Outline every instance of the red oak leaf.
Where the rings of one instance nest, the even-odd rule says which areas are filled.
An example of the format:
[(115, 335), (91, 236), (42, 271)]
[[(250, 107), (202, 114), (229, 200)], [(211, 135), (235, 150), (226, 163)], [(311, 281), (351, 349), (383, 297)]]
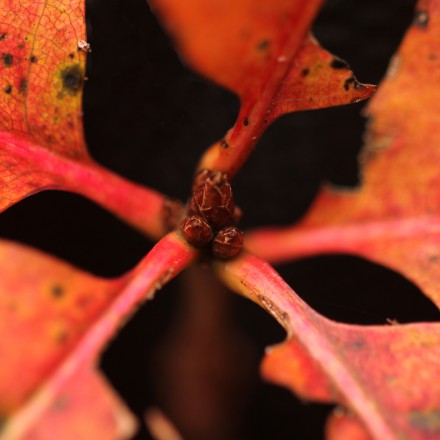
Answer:
[(83, 137), (81, 101), (84, 78), (86, 52), (79, 47), (85, 39), (84, 0), (29, 2), (0, 0), (0, 11), (0, 166), (1, 210), (36, 192), (47, 189), (59, 189), (72, 191), (83, 195), (95, 201), (149, 235), (160, 238), (166, 231), (162, 216), (164, 198), (156, 192), (128, 182), (95, 164), (87, 153)]
[(62, 439), (93, 438), (107, 439), (128, 438), (135, 425), (127, 411), (95, 369), (96, 358), (103, 347), (125, 321), (137, 305), (146, 299), (150, 299), (157, 289), (193, 261), (196, 253), (175, 234), (170, 234), (161, 240), (133, 271), (117, 279), (109, 280), (94, 277), (46, 255), (10, 242), (0, 241), (0, 335), (0, 356), (2, 363), (0, 374), (0, 413), (3, 421), (2, 438), (44, 439), (47, 432), (62, 432)]
[(181, 2), (174, 0), (151, 0), (150, 4), (154, 6), (175, 38), (178, 48), (188, 63), (209, 78), (236, 93), (241, 98), (241, 109), (235, 126), (218, 142), (211, 147), (202, 158), (200, 168), (215, 169), (233, 175), (237, 172), (269, 124), (282, 115), (289, 112), (346, 104), (368, 98), (374, 91), (376, 87), (359, 83), (345, 63), (321, 49), (307, 33), (312, 21), (322, 2), (318, 0), (305, 2), (298, 0), (279, 0), (268, 2), (221, 0), (210, 1), (196, 0)]
[[(288, 335), (287, 341), (268, 350), (262, 365), (263, 376), (289, 388), (304, 398), (329, 402), (337, 402), (353, 411), (362, 422), (364, 428), (374, 439), (393, 440), (404, 438), (418, 440), (437, 439), (440, 434), (440, 383), (435, 379), (440, 369), (440, 324), (413, 324), (389, 326), (359, 326), (335, 323), (318, 314), (302, 301), (267, 263), (248, 253), (232, 262), (216, 264), (217, 273), (233, 289), (259, 304), (275, 317), (286, 330)], [(360, 435), (364, 432), (362, 428), (350, 426), (350, 431)]]
[(440, 3), (436, 1), (420, 1), (415, 19), (390, 67), (388, 74), (368, 108), (370, 120), (366, 146), (361, 158), (363, 163), (362, 186), (358, 189), (343, 192), (325, 188), (304, 219), (298, 224), (288, 228), (258, 231), (248, 236), (247, 245), (253, 252), (272, 261), (281, 261), (296, 257), (320, 253), (341, 252), (359, 255), (393, 268), (414, 282), (440, 307), (440, 273), (438, 269), (438, 260), (440, 253), (439, 219), (440, 153), (438, 147), (440, 143), (440, 88), (431, 86), (440, 82)]

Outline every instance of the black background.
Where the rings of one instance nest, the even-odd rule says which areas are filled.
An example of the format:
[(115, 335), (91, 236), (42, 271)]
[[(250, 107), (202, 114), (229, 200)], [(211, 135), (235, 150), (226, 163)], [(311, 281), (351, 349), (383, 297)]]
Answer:
[[(144, 0), (87, 0), (88, 39), (94, 51), (89, 56), (84, 98), (85, 133), (91, 154), (97, 161), (123, 176), (183, 200), (188, 196), (192, 174), (198, 159), (206, 147), (221, 137), (233, 123), (240, 103), (233, 95), (209, 82), (181, 63), (172, 46)], [(323, 181), (344, 186), (358, 185), (357, 154), (362, 144), (362, 133), (365, 122), (360, 115), (362, 103), (350, 106), (284, 116), (268, 130), (234, 183), (236, 198), (244, 213), (243, 228), (273, 224), (289, 224), (301, 217), (313, 200)], [(6, 211), (0, 218), (0, 234), (45, 250), (91, 272), (104, 276), (117, 276), (135, 265), (153, 244), (92, 203), (77, 196), (60, 192), (45, 192), (27, 199)], [(438, 311), (412, 284), (393, 271), (350, 256), (321, 256), (284, 265), (277, 269), (306, 301), (323, 314), (335, 320), (364, 324), (383, 324), (388, 317), (403, 322), (438, 319)], [(242, 439), (321, 439), (324, 420), (331, 406), (302, 403), (288, 392), (258, 381), (258, 360), (266, 346), (283, 339), (283, 333), (270, 317), (243, 299), (229, 293), (228, 307), (235, 326), (254, 351), (249, 404), (240, 415), (235, 436)], [(412, 17), (414, 0), (365, 1), (332, 0), (327, 2), (314, 26), (315, 34), (324, 47), (348, 61), (360, 81), (378, 84)], [(177, 279), (159, 293), (154, 301), (141, 308), (104, 353), (102, 367), (115, 387), (134, 412), (141, 417), (146, 407), (162, 401), (155, 384), (153, 359), (179, 308), (182, 283)], [(138, 438), (150, 438), (143, 427)]]

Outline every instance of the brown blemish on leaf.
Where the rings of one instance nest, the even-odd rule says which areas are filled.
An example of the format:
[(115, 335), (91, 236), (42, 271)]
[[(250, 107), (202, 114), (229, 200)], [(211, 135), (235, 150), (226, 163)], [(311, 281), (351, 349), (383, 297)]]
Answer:
[(225, 139), (222, 139), (220, 142), (221, 147), (226, 149), (227, 147), (228, 149), (229, 145)]
[(62, 330), (57, 334), (56, 338), (56, 342), (61, 345), (63, 344), (67, 341), (69, 336), (67, 331), (66, 330)]
[(276, 318), (278, 322), (284, 326), (287, 326), (289, 319), (288, 314), (284, 311), (283, 311), (275, 304), (264, 295), (262, 294), (257, 293), (257, 296), (260, 302), (265, 309)]
[(27, 94), (28, 82), (26, 78), (22, 78), (20, 81), (19, 88), (19, 93), (23, 95)]
[(248, 118), (244, 118), (243, 123), (244, 126), (248, 126), (249, 123)]
[(32, 63), (36, 63), (37, 61), (37, 57), (33, 55), (29, 58), (29, 61)]
[(2, 57), (1, 55), (3, 65), (6, 67), (11, 67), (13, 64), (13, 55), (9, 53), (2, 53)]
[(52, 406), (55, 411), (64, 411), (68, 406), (68, 399), (64, 396), (60, 396), (54, 401)]
[(51, 290), (51, 294), (54, 298), (58, 299), (64, 296), (65, 292), (62, 286), (57, 284), (53, 286)]
[(70, 59), (74, 59), (75, 55), (74, 53), (70, 53), (69, 56)]
[(81, 90), (83, 83), (84, 78), (83, 76), (83, 72), (79, 64), (76, 64), (71, 66), (67, 67), (61, 71), (62, 88), (62, 92), (69, 95), (74, 96)]
[(0, 41), (2, 41), (6, 40), (7, 36), (7, 33), (4, 32), (0, 34)]
[(4, 92), (7, 94), (11, 94), (12, 90), (12, 86), (13, 85), (9, 84), (4, 88)]
[(347, 79), (344, 83), (344, 88), (347, 92), (349, 90), (351, 85), (352, 85), (354, 89), (359, 90), (364, 88), (364, 85), (363, 85), (356, 80), (357, 79), (352, 76), (351, 77)]
[(429, 20), (429, 16), (426, 10), (419, 10), (415, 12), (415, 16), (413, 22), (414, 26), (416, 26), (420, 28), (425, 28), (428, 26)]
[(80, 296), (76, 301), (76, 305), (82, 310), (84, 310), (88, 308), (89, 304), (93, 303), (92, 302), (92, 298), (89, 296)]
[(9, 310), (13, 312), (17, 310), (18, 308), (17, 302), (13, 301), (10, 301), (7, 306)]
[(415, 428), (425, 432), (431, 435), (436, 434), (440, 434), (440, 409), (433, 409), (425, 411), (412, 411), (409, 415), (409, 423)]
[(356, 339), (355, 339), (349, 343), (352, 349), (359, 350), (365, 347), (365, 345), (366, 345), (364, 340), (360, 338)]
[(302, 77), (306, 77), (310, 72), (311, 71), (307, 68), (303, 68), (301, 71), (301, 75)]
[(266, 52), (270, 46), (270, 40), (266, 39), (262, 39), (257, 45), (257, 50), (261, 52)]

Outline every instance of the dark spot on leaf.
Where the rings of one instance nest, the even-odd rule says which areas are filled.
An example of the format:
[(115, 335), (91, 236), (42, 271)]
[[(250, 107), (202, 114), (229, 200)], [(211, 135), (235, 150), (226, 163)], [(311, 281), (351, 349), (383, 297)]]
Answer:
[(365, 347), (365, 341), (362, 339), (359, 338), (354, 340), (350, 343), (351, 348), (357, 350), (361, 349)]
[(263, 122), (264, 123), (266, 124), (268, 121), (267, 119), (264, 119)]
[(37, 57), (33, 55), (32, 55), (29, 60), (31, 63), (36, 63), (37, 61)]
[(301, 71), (301, 75), (302, 77), (306, 77), (310, 72), (311, 71), (307, 68), (303, 68)]
[(419, 10), (417, 11), (416, 11), (413, 23), (416, 26), (422, 28), (426, 28), (429, 22), (429, 16), (426, 10)]
[(13, 62), (13, 55), (9, 53), (2, 53), (2, 62), (6, 68), (12, 66)]
[(409, 421), (412, 426), (426, 433), (431, 435), (436, 434), (440, 434), (440, 409), (430, 409), (432, 410), (420, 411), (412, 411), (409, 415)]
[(2, 416), (0, 416), (0, 434), (4, 428), (5, 427), (7, 422), (7, 418)]
[(66, 397), (64, 396), (59, 396), (53, 403), (53, 409), (56, 411), (61, 411), (65, 410), (68, 406), (68, 401)]
[(8, 303), (8, 309), (13, 312), (17, 310), (18, 308), (17, 303), (14, 301), (12, 301)]
[(2, 41), (6, 40), (7, 36), (7, 34), (3, 32), (3, 33), (0, 34), (0, 41)]
[(334, 57), (330, 64), (331, 68), (336, 69), (349, 69), (349, 68), (348, 64), (344, 61), (340, 59)]
[(270, 40), (266, 39), (264, 39), (260, 41), (257, 46), (257, 50), (263, 52), (267, 51), (270, 45)]
[(83, 82), (83, 73), (81, 68), (77, 63), (76, 65), (70, 66), (61, 71), (61, 75), (63, 91), (73, 96), (75, 96), (81, 89)]
[(75, 55), (74, 53), (70, 53), (69, 56), (69, 58), (74, 59)]
[(19, 43), (18, 46), (19, 49), (24, 49), (25, 48), (25, 44), (23, 43)]
[(220, 142), (221, 147), (225, 148), (225, 149), (229, 147), (229, 145), (225, 139), (222, 139)]
[(265, 296), (261, 294), (257, 293), (258, 298), (266, 310), (271, 314), (282, 324), (286, 325), (289, 321), (289, 317), (287, 313), (279, 308), (278, 306)]
[(357, 90), (363, 89), (364, 87), (364, 85), (360, 83), (352, 76), (351, 77), (347, 79), (344, 83), (344, 88), (347, 92), (349, 90), (351, 85), (353, 85), (353, 88)]
[(59, 344), (63, 344), (67, 341), (69, 336), (67, 331), (65, 330), (61, 330), (57, 335), (57, 343)]
[(83, 310), (87, 308), (92, 301), (92, 298), (89, 296), (81, 296), (83, 297), (79, 297), (76, 301), (76, 305), (79, 306), (77, 307)]
[(19, 93), (25, 95), (27, 93), (28, 83), (27, 79), (26, 78), (22, 78), (19, 85)]
[(349, 89), (351, 84), (355, 82), (355, 81), (354, 77), (351, 77), (347, 79), (344, 83), (344, 88), (347, 92)]
[(4, 92), (7, 94), (10, 94), (12, 91), (12, 86), (13, 85), (9, 84), (4, 88)]
[(57, 284), (52, 287), (51, 293), (54, 298), (61, 298), (64, 294), (65, 292), (62, 286)]
[(248, 118), (244, 118), (243, 123), (244, 126), (248, 126), (249, 123)]

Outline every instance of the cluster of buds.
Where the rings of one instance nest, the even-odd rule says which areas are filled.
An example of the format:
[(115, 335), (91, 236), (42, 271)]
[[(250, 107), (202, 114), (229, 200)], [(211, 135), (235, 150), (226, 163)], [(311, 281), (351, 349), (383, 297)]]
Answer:
[(201, 248), (210, 245), (212, 253), (216, 258), (225, 259), (233, 258), (241, 251), (243, 244), (243, 232), (234, 226), (241, 216), (241, 212), (235, 205), (231, 187), (226, 174), (219, 172), (203, 169), (195, 176), (192, 197), (188, 205), (188, 212), (181, 224), (181, 230), (187, 241), (194, 246)]

